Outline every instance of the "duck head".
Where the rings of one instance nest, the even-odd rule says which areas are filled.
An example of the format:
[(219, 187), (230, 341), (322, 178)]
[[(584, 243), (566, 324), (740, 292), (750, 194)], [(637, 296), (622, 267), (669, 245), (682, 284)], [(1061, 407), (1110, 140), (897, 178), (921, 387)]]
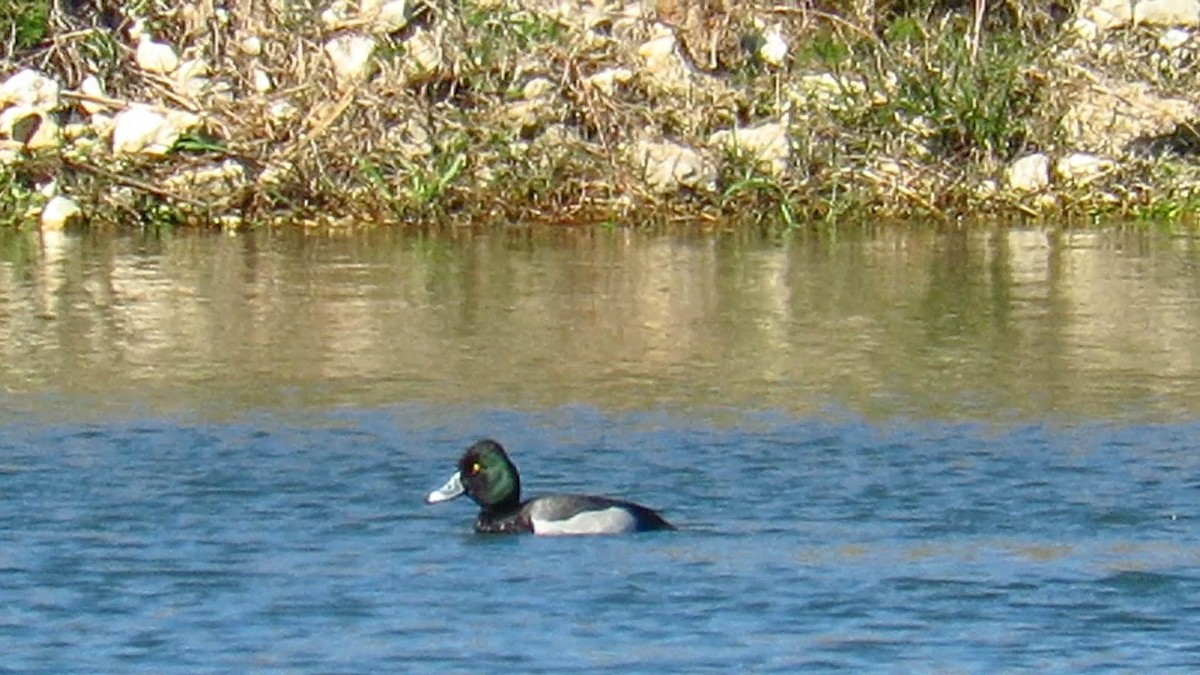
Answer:
[(458, 469), (443, 486), (427, 495), (425, 503), (432, 504), (451, 500), (465, 494), (485, 510), (504, 510), (520, 506), (520, 484), (519, 473), (502, 446), (493, 440), (485, 439), (476, 443), (466, 450), (458, 462)]

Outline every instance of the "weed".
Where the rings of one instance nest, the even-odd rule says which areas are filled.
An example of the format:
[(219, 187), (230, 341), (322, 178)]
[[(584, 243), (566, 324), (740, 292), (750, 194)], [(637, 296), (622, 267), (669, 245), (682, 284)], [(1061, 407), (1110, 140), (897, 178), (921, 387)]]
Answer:
[(52, 5), (51, 0), (9, 0), (10, 4), (0, 15), (0, 39), (6, 44), (12, 44), (15, 52), (19, 54), (40, 45), (50, 34), (50, 16)]

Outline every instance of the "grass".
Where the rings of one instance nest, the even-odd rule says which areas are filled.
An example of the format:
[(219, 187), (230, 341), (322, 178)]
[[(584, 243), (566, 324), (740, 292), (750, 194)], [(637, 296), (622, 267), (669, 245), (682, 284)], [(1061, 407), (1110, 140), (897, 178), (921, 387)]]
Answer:
[(39, 195), (29, 185), (26, 180), (22, 179), (15, 170), (9, 167), (0, 166), (0, 226), (5, 226), (13, 228), (23, 225), (29, 220), (27, 213), (37, 203)]
[[(71, 161), (56, 175), (61, 189), (84, 202), (89, 213), (108, 211), (121, 219), (168, 225), (211, 222), (231, 213), (252, 221), (284, 214), (295, 220), (329, 217), (412, 223), (510, 218), (566, 222), (627, 223), (638, 216), (714, 221), (726, 218), (787, 231), (885, 217), (953, 217), (991, 212), (1039, 213), (1033, 200), (1002, 194), (980, 198), (979, 183), (1000, 177), (1005, 164), (1029, 151), (1065, 152), (1057, 125), (1072, 89), (1061, 84), (1075, 75), (1056, 62), (1057, 39), (1045, 29), (1039, 4), (1026, 0), (992, 8), (977, 49), (972, 40), (972, 16), (932, 0), (876, 3), (872, 15), (857, 14), (860, 3), (834, 0), (821, 11), (755, 0), (743, 11), (712, 17), (715, 72), (692, 72), (692, 86), (681, 92), (655, 86), (636, 50), (649, 36), (647, 24), (614, 14), (593, 27), (582, 27), (573, 17), (479, 0), (415, 5), (410, 27), (380, 38), (371, 79), (351, 86), (336, 82), (322, 49), (332, 33), (320, 21), (317, 7), (292, 2), (272, 14), (257, 3), (231, 3), (223, 20), (191, 25), (166, 2), (92, 0), (90, 13), (63, 14), (49, 2), (16, 1), (0, 22), (13, 48), (0, 57), (4, 72), (35, 65), (73, 87), (84, 73), (96, 72), (115, 101), (144, 102), (166, 107), (199, 107), (205, 126), (179, 140), (168, 157), (153, 159), (112, 158), (99, 151)], [(1125, 162), (1094, 186), (1054, 186), (1063, 209), (1186, 220), (1198, 209), (1189, 166)], [(719, 167), (719, 192), (658, 194), (646, 187), (627, 150), (641, 138), (664, 139), (704, 151)], [(211, 81), (232, 86), (193, 98), (175, 91), (169, 78), (146, 76), (132, 63), (133, 43), (105, 22), (127, 25), (136, 16), (155, 28), (155, 36), (211, 64)], [(707, 143), (713, 131), (780, 119), (789, 114), (792, 152), (785, 174), (769, 175), (747, 158), (724, 154)], [(232, 159), (242, 163), (252, 182), (242, 191), (211, 195), (164, 188), (170, 176)], [(1165, 60), (1131, 62), (1123, 72), (1184, 93), (1200, 90), (1192, 52), (1180, 51)], [(744, 49), (755, 45), (753, 15), (779, 22), (792, 48), (786, 64), (772, 68)], [(31, 181), (8, 169), (0, 175), (0, 214), (23, 213), (38, 200)], [(632, 69), (634, 77), (608, 94), (588, 85), (588, 76), (614, 66)], [(413, 36), (419, 33), (435, 45), (439, 64), (418, 74), (411, 66)], [(395, 139), (414, 123), (429, 131), (425, 151)], [(251, 66), (268, 70), (275, 88), (261, 94), (249, 86)], [(1137, 29), (1125, 39), (1140, 54), (1151, 54), (1157, 45)], [(553, 83), (541, 98), (526, 101), (524, 86), (536, 77)], [(244, 35), (257, 35), (266, 46), (261, 54), (247, 55), (237, 47)], [(831, 78), (833, 91), (806, 92), (801, 87), (811, 76)], [(1118, 67), (1111, 57), (1095, 54), (1087, 68)], [(285, 104), (298, 112), (291, 119), (271, 113)]]
[(21, 53), (39, 46), (50, 34), (50, 18), (52, 3), (48, 0), (8, 0), (8, 7), (0, 13), (0, 39), (5, 44), (12, 44), (14, 53)]

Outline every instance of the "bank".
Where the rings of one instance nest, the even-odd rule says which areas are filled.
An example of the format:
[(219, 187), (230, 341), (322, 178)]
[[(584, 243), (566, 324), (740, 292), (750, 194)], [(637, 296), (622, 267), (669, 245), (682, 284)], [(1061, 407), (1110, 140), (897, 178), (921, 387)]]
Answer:
[(118, 3), (112, 0), (66, 3), (20, 0), (0, 25), (8, 37), (0, 63), (0, 223), (10, 227), (328, 225), (514, 222), (636, 224), (669, 221), (721, 227), (746, 225), (787, 228), (894, 219), (971, 222), (981, 219), (1028, 219), (1084, 224), (1112, 218), (1192, 227), (1200, 200), (1200, 79), (1196, 69), (1200, 0), (1093, 1), (1074, 7), (1032, 2), (984, 3), (798, 3), (661, 0), (628, 3), (581, 0), (386, 1)]

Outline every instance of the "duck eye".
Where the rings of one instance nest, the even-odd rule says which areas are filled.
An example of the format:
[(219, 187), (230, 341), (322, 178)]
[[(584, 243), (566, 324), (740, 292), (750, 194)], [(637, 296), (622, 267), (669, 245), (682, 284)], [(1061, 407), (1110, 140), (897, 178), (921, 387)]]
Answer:
[(469, 468), (468, 473), (472, 475), (480, 473), (482, 469), (482, 465), (478, 462), (473, 462)]

